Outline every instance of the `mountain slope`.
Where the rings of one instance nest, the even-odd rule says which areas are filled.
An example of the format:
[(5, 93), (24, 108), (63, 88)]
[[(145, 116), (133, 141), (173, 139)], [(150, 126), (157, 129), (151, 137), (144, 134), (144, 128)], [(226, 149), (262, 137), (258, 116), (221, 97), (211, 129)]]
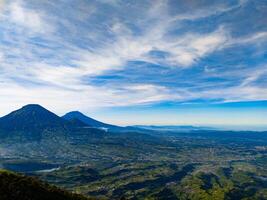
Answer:
[(119, 128), (118, 126), (107, 124), (96, 120), (92, 118), (88, 117), (82, 113), (78, 111), (73, 111), (68, 113), (61, 117), (64, 119), (69, 121), (72, 120), (77, 119), (86, 124), (89, 126), (93, 127), (104, 128)]
[(51, 186), (38, 180), (37, 179), (16, 174), (15, 173), (2, 170), (0, 170), (0, 199), (3, 200), (54, 200), (52, 199), (59, 200), (89, 200), (88, 198), (62, 190), (54, 186)]
[(0, 119), (0, 144), (1, 150), (0, 155), (5, 150), (5, 154), (12, 157), (23, 154), (26, 157), (34, 156), (39, 158), (44, 157), (48, 157), (51, 159), (60, 158), (65, 159), (67, 154), (69, 160), (76, 160), (78, 156), (73, 153), (70, 153), (70, 149), (74, 150), (77, 145), (88, 143), (87, 142), (96, 138), (99, 139), (105, 135), (105, 131), (97, 128), (88, 128), (86, 124), (77, 119), (68, 121), (51, 112), (39, 105), (30, 105), (27, 105), (1, 118)]
[(59, 117), (58, 116), (39, 105), (34, 104), (30, 104), (25, 106), (24, 106), (20, 109), (12, 112), (4, 117), (0, 118), (0, 129), (2, 129), (8, 131), (28, 131), (41, 130), (49, 128), (65, 128), (68, 126), (68, 122)]
[(78, 127), (83, 128), (84, 127), (88, 127), (88, 125), (80, 120), (75, 118), (74, 119), (68, 120), (67, 120), (69, 123), (70, 124), (74, 127)]

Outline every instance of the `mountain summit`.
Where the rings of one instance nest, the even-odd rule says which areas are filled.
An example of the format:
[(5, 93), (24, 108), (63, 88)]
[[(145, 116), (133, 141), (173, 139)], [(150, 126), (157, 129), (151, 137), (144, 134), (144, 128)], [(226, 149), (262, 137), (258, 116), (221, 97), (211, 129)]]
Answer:
[(95, 134), (98, 136), (102, 134), (102, 132), (93, 128), (102, 128), (106, 129), (117, 128), (117, 126), (115, 126), (103, 123), (88, 117), (77, 111), (69, 113), (62, 117), (60, 117), (43, 107), (39, 105), (35, 104), (30, 104), (12, 112), (4, 117), (0, 118), (0, 137), (3, 138), (7, 137), (8, 138), (22, 138), (28, 140), (40, 140), (43, 138), (50, 140), (51, 138), (60, 137), (67, 137), (71, 136), (80, 137), (80, 135), (87, 137), (90, 135)]
[(89, 117), (78, 111), (73, 111), (68, 113), (61, 117), (64, 118), (66, 120), (70, 121), (75, 119), (80, 121), (88, 125), (89, 126), (99, 128), (120, 128), (117, 126), (108, 124), (101, 122)]
[(35, 104), (30, 104), (28, 105), (22, 107), (22, 108), (12, 112), (4, 117), (0, 118), (0, 129), (8, 131), (34, 131), (41, 130), (49, 128), (64, 128), (69, 123), (64, 120), (55, 114), (49, 111), (43, 107), (39, 105)]

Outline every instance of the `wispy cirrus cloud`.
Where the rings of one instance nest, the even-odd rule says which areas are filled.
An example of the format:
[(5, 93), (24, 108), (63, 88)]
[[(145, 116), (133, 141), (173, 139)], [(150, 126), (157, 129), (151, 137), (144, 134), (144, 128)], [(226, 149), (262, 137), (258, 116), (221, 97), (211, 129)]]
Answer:
[(14, 2), (10, 4), (8, 10), (9, 8), (10, 14), (10, 21), (11, 21), (21, 26), (25, 26), (30, 29), (35, 31), (42, 32), (43, 32), (46, 27), (44, 22), (40, 16), (37, 12), (29, 9), (24, 8), (20, 3), (21, 2)]
[[(50, 105), (54, 104), (61, 105), (63, 110), (74, 102), (78, 103), (73, 108), (134, 105), (152, 103), (163, 101), (188, 101), (201, 98), (206, 99), (221, 99), (225, 101), (261, 100), (266, 98), (266, 90), (254, 82), (262, 75), (251, 75), (251, 71), (257, 68), (266, 68), (264, 56), (267, 30), (260, 27), (245, 35), (240, 36), (232, 33), (239, 28), (239, 18), (229, 20), (233, 14), (242, 16), (242, 12), (247, 12), (248, 6), (259, 8), (248, 1), (238, 1), (234, 3), (221, 2), (210, 5), (192, 1), (192, 5), (185, 1), (175, 3), (171, 1), (138, 1), (134, 2), (108, 1), (93, 1), (89, 4), (85, 0), (71, 1), (67, 4), (62, 1), (48, 1), (38, 4), (32, 1), (14, 0), (15, 1), (2, 3), (0, 26), (1, 33), (0, 38), (0, 92), (7, 98), (12, 98), (15, 104), (23, 104), (32, 101)], [(112, 80), (100, 77), (105, 75), (114, 76), (119, 75), (120, 79)], [(225, 55), (238, 52), (240, 60)], [(265, 15), (260, 10), (256, 15)], [(186, 4), (186, 9), (182, 9), (182, 4)], [(150, 66), (159, 66), (156, 70)], [(258, 63), (252, 63), (256, 58)], [(143, 68), (140, 63), (146, 63)], [(92, 80), (98, 80), (98, 85)], [(252, 47), (253, 53), (249, 52)]]

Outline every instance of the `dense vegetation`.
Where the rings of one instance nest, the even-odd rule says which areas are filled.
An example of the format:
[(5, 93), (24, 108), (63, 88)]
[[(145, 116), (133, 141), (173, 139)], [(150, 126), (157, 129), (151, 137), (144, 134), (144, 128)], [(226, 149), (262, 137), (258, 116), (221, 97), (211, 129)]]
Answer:
[[(4, 136), (0, 141), (0, 167), (25, 173), (62, 188), (94, 198), (109, 199), (115, 199), (184, 200), (262, 200), (267, 199), (267, 132), (240, 132), (207, 130), (184, 127), (179, 130), (172, 127), (163, 128), (153, 127), (153, 130), (144, 129), (137, 127), (124, 128), (118, 127), (110, 130), (98, 128), (93, 128), (89, 125), (83, 128), (84, 122), (76, 121), (80, 119), (71, 118), (69, 122), (37, 106), (30, 106), (11, 114), (5, 118), (12, 126), (6, 126), (0, 130)], [(26, 122), (22, 123), (24, 119), (19, 122), (20, 118), (34, 119), (32, 132), (30, 131), (31, 123)], [(63, 122), (64, 126), (46, 125), (53, 122), (52, 118), (59, 122)], [(35, 188), (28, 187), (30, 192)], [(36, 115), (46, 116), (45, 118)]]
[(58, 187), (52, 186), (51, 186), (42, 182), (41, 182), (35, 178), (28, 177), (10, 172), (1, 170), (3, 171), (0, 171), (0, 199), (3, 200), (87, 200), (89, 199), (77, 194), (73, 194), (57, 188)]

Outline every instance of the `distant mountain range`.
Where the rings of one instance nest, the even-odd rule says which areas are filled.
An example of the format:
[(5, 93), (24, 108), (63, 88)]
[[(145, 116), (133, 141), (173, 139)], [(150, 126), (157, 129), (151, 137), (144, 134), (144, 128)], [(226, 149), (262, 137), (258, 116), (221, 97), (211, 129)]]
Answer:
[[(40, 166), (46, 168), (46, 161), (52, 162), (56, 167), (67, 164), (75, 164), (85, 160), (92, 159), (92, 160), (99, 159), (104, 155), (100, 152), (105, 149), (103, 145), (107, 147), (107, 149), (115, 147), (119, 145), (124, 145), (127, 141), (130, 145), (142, 141), (154, 141), (156, 139), (150, 135), (144, 133), (149, 131), (140, 131), (139, 128), (121, 127), (101, 122), (88, 117), (76, 111), (72, 112), (60, 117), (39, 105), (30, 104), (8, 114), (0, 119), (0, 158), (16, 159), (19, 158), (24, 162), (13, 165), (9, 165), (8, 161), (4, 161), (0, 159), (0, 166), (13, 170), (19, 168), (28, 169), (22, 171), (30, 171)], [(97, 149), (100, 144), (102, 149)], [(26, 165), (22, 164), (26, 161)], [(40, 162), (44, 164), (39, 165)]]
[(83, 135), (89, 134), (102, 134), (101, 131), (104, 132), (110, 131), (117, 132), (138, 132), (161, 131), (181, 131), (204, 130), (212, 130), (208, 127), (180, 126), (134, 126), (122, 127), (105, 123), (99, 121), (89, 117), (78, 111), (73, 111), (68, 113), (61, 117), (60, 117), (43, 107), (39, 105), (35, 104), (31, 104), (24, 106), (20, 109), (16, 110), (5, 116), (0, 119), (0, 137), (24, 137), (27, 139), (40, 139), (44, 137), (53, 136), (62, 136), (67, 137), (70, 135), (74, 136), (74, 134), (83, 132)]
[(23, 136), (29, 139), (40, 139), (49, 133), (51, 134), (55, 133), (58, 135), (65, 136), (74, 132), (78, 129), (81, 130), (81, 128), (87, 129), (89, 128), (91, 133), (94, 132), (101, 133), (101, 130), (106, 131), (112, 129), (119, 129), (123, 127), (121, 127), (104, 123), (88, 117), (81, 113), (77, 111), (70, 112), (62, 117), (60, 117), (43, 107), (39, 105), (35, 104), (30, 104), (16, 110), (5, 116), (0, 118), (0, 137), (19, 137)]
[[(79, 115), (71, 115), (78, 112), (72, 112), (67, 115), (60, 117), (40, 105), (30, 104), (12, 112), (5, 116), (0, 118), (0, 155), (8, 157), (22, 157), (27, 160), (33, 158), (37, 159), (44, 158), (48, 158), (56, 161), (60, 160), (60, 162), (68, 160), (68, 162), (74, 163), (80, 161), (83, 153), (83, 145), (96, 142), (98, 143), (102, 141), (109, 131), (109, 137), (111, 137), (119, 132), (117, 131), (112, 133), (110, 129), (117, 127), (99, 122), (79, 113)], [(76, 151), (82, 152), (81, 155), (77, 156)]]
[(150, 125), (136, 125), (132, 127), (134, 127), (147, 130), (162, 131), (181, 131), (185, 132), (188, 131), (205, 130), (215, 130), (215, 128), (209, 127), (203, 127), (186, 125), (182, 125), (178, 126), (174, 125), (165, 125), (160, 126)]
[(19, 130), (30, 131), (43, 129), (50, 128), (61, 128), (63, 129), (70, 125), (68, 122), (59, 117), (55, 114), (51, 112), (39, 105), (31, 104), (32, 105), (27, 105), (22, 107), (21, 109), (14, 111), (7, 115), (1, 118), (0, 119), (0, 129), (3, 129), (9, 131), (14, 131)]

